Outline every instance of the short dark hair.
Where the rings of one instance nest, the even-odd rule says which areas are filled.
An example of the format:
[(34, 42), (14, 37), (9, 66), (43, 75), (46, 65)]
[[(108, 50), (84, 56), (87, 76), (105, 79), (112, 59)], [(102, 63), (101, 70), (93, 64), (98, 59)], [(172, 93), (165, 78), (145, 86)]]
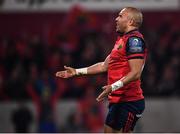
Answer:
[(126, 7), (125, 9), (129, 11), (130, 15), (129, 18), (130, 16), (132, 20), (133, 19), (134, 23), (134, 27), (135, 26), (139, 28), (142, 24), (143, 20), (143, 16), (142, 12), (138, 9), (133, 7)]

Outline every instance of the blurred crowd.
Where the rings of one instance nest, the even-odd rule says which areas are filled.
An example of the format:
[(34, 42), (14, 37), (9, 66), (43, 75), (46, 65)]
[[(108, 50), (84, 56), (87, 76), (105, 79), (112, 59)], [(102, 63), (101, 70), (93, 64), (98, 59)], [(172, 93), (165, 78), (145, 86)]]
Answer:
[(178, 97), (180, 94), (180, 86), (178, 82), (180, 78), (180, 59), (179, 61), (180, 55), (180, 28), (178, 24), (180, 20), (177, 18), (180, 14), (178, 14), (174, 15), (174, 19), (171, 14), (166, 14), (161, 19), (157, 20), (159, 16), (159, 14), (157, 18), (153, 18), (157, 21), (159, 21), (159, 25), (154, 28), (149, 25), (144, 26), (143, 30), (144, 32), (149, 51), (147, 62), (145, 69), (143, 73), (143, 82), (142, 84), (144, 91), (145, 96), (170, 97), (174, 96)]
[[(56, 27), (50, 28), (46, 27), (46, 36), (39, 34), (35, 34), (28, 36), (28, 31), (24, 34), (15, 38), (14, 37), (6, 36), (0, 38), (0, 101), (7, 101), (32, 100), (36, 106), (38, 113), (39, 122), (43, 122), (39, 128), (39, 132), (43, 132), (43, 128), (47, 128), (45, 122), (54, 120), (50, 113), (53, 113), (56, 102), (62, 99), (74, 99), (78, 100), (83, 112), (83, 117), (86, 117), (83, 121), (89, 125), (80, 130), (91, 130), (91, 132), (98, 132), (98, 126), (102, 126), (103, 122), (101, 117), (103, 112), (97, 112), (96, 103), (92, 98), (95, 100), (96, 96), (100, 93), (101, 87), (106, 84), (106, 74), (107, 73), (88, 77), (85, 76), (72, 78), (67, 80), (60, 79), (55, 77), (55, 73), (60, 70), (63, 70), (64, 65), (78, 68), (88, 66), (97, 62), (103, 61), (110, 52), (113, 46), (117, 36), (114, 21), (117, 13), (109, 13), (105, 14), (97, 13), (90, 13), (78, 7), (77, 6), (64, 15), (60, 16), (63, 21)], [(150, 23), (154, 21), (152, 16), (145, 13), (144, 23), (140, 30), (145, 36), (146, 43), (149, 50), (148, 54), (147, 63), (143, 72), (142, 79), (142, 85), (145, 96), (149, 97), (150, 96), (180, 96), (180, 86), (177, 81), (180, 79), (180, 30), (177, 24), (173, 23), (177, 21), (167, 17), (155, 21), (160, 22), (154, 27)], [(77, 112), (72, 114), (69, 118), (69, 122), (75, 128), (71, 131), (79, 130), (77, 124), (84, 124), (80, 119), (82, 116), (77, 115), (81, 112)], [(64, 127), (64, 132), (70, 131), (73, 127), (69, 128)], [(50, 132), (57, 131), (52, 127)], [(72, 122), (72, 118), (76, 123)]]

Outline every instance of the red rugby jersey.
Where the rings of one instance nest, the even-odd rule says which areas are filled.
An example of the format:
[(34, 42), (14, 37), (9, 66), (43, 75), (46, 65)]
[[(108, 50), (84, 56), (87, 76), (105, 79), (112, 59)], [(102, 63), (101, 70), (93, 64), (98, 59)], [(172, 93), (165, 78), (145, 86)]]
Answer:
[[(108, 67), (108, 84), (111, 84), (121, 79), (121, 78), (125, 76), (129, 73), (130, 69), (128, 61), (130, 59), (138, 59), (138, 58), (142, 59), (146, 59), (147, 51), (143, 37), (143, 35), (137, 30), (133, 30), (121, 36), (118, 36), (117, 40), (110, 54), (109, 62)], [(108, 96), (108, 99), (110, 103), (114, 103), (132, 101), (139, 100), (144, 98), (142, 89), (141, 88), (141, 83), (140, 79), (139, 79), (128, 84), (121, 88), (111, 92)]]

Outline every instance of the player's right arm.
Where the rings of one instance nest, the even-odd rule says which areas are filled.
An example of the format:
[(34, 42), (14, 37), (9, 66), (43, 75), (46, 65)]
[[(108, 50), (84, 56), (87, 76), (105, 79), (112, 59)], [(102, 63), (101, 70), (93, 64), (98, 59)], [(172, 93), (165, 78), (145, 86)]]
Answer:
[(108, 55), (105, 60), (104, 62), (100, 62), (95, 64), (88, 67), (77, 69), (70, 67), (64, 66), (65, 70), (63, 71), (59, 71), (56, 73), (56, 77), (67, 78), (74, 77), (72, 76), (85, 75), (96, 74), (106, 72), (108, 68), (109, 56), (110, 55)]

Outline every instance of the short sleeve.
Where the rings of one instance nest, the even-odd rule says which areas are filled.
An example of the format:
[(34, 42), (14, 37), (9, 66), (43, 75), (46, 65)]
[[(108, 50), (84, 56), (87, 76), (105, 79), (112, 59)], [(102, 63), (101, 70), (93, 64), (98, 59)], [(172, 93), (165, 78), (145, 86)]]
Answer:
[(144, 59), (145, 55), (145, 50), (146, 46), (145, 48), (145, 43), (143, 39), (139, 37), (130, 37), (127, 42), (126, 48), (126, 52), (128, 59)]

